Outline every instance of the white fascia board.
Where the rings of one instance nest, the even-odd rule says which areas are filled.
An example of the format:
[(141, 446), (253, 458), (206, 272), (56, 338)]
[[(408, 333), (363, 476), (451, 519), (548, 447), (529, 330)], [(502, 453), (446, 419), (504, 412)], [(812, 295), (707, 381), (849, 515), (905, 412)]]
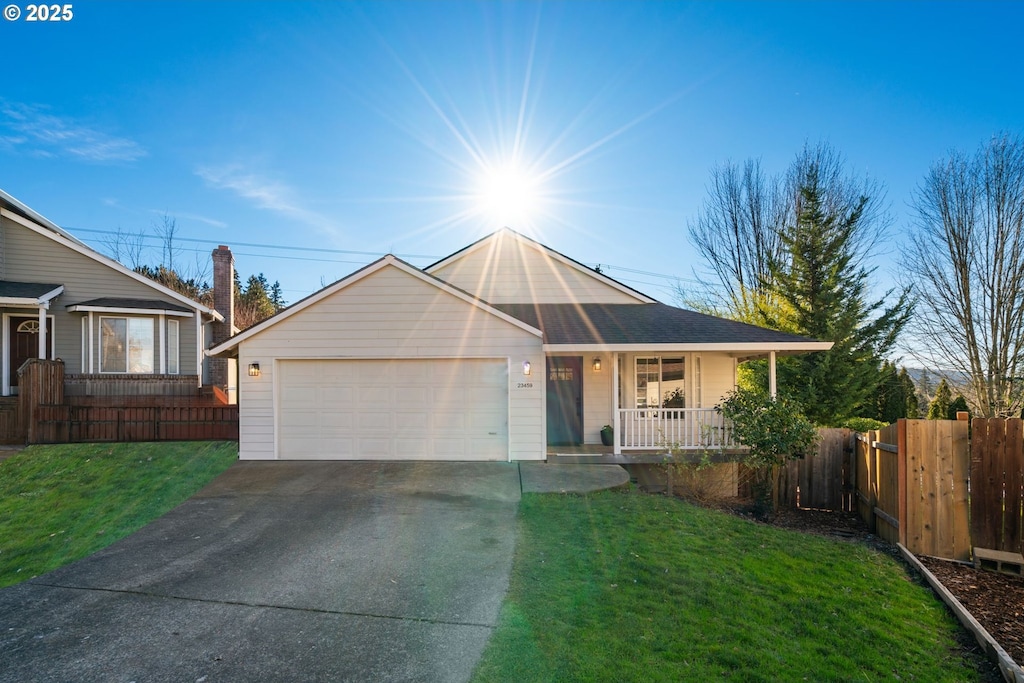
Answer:
[(43, 216), (6, 192), (0, 189), (0, 199), (14, 206), (19, 210), (27, 214), (35, 222), (84, 247), (89, 248), (86, 244), (53, 222)]
[(480, 301), (432, 276), (428, 275), (416, 268), (389, 254), (310, 296), (278, 314), (217, 345), (206, 350), (206, 356), (216, 356), (230, 350), (242, 342), (318, 302), (388, 266), (393, 266), (425, 282), (483, 310), (538, 337), (544, 336), (541, 331)]
[(659, 303), (654, 299), (634, 289), (625, 286), (611, 278), (586, 267), (551, 248), (539, 242), (526, 238), (515, 231), (504, 227), (494, 233), (430, 266), (425, 272), (433, 274), (433, 272), (461, 259), (490, 244), (501, 235), (507, 235), (517, 240), (521, 244), (542, 250), (551, 258), (624, 293), (643, 303)]
[(64, 291), (64, 286), (62, 285), (36, 298), (28, 297), (0, 297), (0, 305), (9, 306), (26, 306), (30, 307), (47, 306), (50, 302)]
[(162, 309), (152, 309), (82, 305), (74, 305), (68, 308), (68, 312), (94, 312), (110, 314), (145, 315), (164, 315), (170, 317), (193, 317), (194, 313), (190, 311), (186, 312), (182, 311)]
[(687, 352), (717, 352), (741, 354), (766, 354), (774, 351), (782, 353), (791, 352), (800, 353), (805, 352), (826, 351), (832, 348), (833, 342), (807, 341), (806, 342), (754, 343), (719, 343), (655, 344), (544, 344), (542, 349), (546, 352), (668, 352), (674, 351)]
[(40, 303), (47, 303), (58, 296), (63, 293), (64, 289), (64, 285), (59, 285), (59, 286), (37, 298)]
[(95, 261), (113, 269), (165, 295), (182, 303), (199, 312), (204, 313), (219, 321), (223, 321), (223, 317), (216, 311), (188, 298), (181, 294), (127, 268), (121, 264), (97, 252), (74, 238), (66, 237), (64, 230), (57, 233), (6, 209), (0, 208), (0, 215), (21, 225), (44, 237), (52, 240)]

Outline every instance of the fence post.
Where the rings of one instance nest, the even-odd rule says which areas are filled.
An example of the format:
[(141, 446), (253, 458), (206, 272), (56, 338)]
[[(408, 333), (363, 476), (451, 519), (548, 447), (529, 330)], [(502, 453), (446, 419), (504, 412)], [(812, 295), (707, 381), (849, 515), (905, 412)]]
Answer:
[(897, 421), (897, 483), (899, 535), (900, 543), (906, 547), (907, 541), (908, 526), (907, 503), (908, 492), (907, 481), (907, 421), (904, 417)]
[(879, 491), (879, 450), (876, 445), (881, 439), (881, 430), (874, 430), (868, 433), (869, 440), (867, 445), (868, 455), (868, 464), (869, 470), (868, 474), (869, 512), (869, 527), (873, 533), (877, 533), (877, 517), (875, 511), (878, 505)]

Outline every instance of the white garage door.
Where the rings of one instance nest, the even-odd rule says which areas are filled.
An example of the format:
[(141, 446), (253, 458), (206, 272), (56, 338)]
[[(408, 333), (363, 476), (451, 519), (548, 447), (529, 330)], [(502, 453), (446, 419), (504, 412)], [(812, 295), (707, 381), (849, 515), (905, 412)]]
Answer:
[(378, 460), (508, 460), (508, 381), (506, 360), (423, 360), (292, 360), (279, 362), (279, 404), (278, 435), (279, 457), (283, 459)]

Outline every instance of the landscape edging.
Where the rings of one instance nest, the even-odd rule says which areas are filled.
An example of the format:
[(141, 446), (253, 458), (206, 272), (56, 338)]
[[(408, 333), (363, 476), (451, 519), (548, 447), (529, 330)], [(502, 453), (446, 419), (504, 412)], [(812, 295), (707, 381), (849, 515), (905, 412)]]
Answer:
[(1007, 683), (1024, 683), (1024, 671), (993, 638), (988, 632), (943, 584), (919, 561), (917, 557), (901, 544), (896, 544), (904, 558), (921, 573), (932, 588), (950, 608), (961, 622), (974, 636), (981, 647), (985, 649), (986, 653), (998, 666)]

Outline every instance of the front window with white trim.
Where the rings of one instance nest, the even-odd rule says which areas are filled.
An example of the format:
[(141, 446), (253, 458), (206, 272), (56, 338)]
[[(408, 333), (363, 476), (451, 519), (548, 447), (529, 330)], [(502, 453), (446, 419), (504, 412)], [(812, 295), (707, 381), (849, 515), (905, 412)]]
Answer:
[(179, 322), (175, 320), (169, 320), (167, 323), (167, 370), (169, 374), (176, 375), (180, 373), (180, 347)]
[(154, 318), (100, 317), (100, 373), (111, 373), (153, 374), (154, 370), (155, 344)]
[(635, 394), (636, 408), (686, 408), (685, 357), (653, 357), (635, 357)]

